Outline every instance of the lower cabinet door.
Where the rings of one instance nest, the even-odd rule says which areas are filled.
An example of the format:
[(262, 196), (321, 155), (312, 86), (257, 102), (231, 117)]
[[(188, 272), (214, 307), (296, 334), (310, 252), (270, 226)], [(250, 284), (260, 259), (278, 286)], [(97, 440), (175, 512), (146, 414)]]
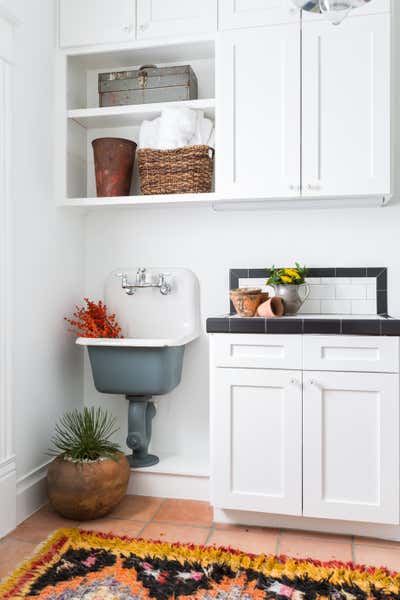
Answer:
[(301, 371), (290, 371), (217, 368), (213, 370), (211, 390), (211, 401), (212, 421), (211, 425), (212, 479), (212, 495), (214, 505), (220, 508), (256, 511), (292, 515), (302, 515), (302, 447), (301, 443), (302, 427), (302, 390)]
[(303, 476), (304, 480), (303, 497), (303, 516), (311, 517), (393, 524), (399, 524), (399, 375), (366, 373), (320, 372), (306, 372), (304, 376), (303, 419)]

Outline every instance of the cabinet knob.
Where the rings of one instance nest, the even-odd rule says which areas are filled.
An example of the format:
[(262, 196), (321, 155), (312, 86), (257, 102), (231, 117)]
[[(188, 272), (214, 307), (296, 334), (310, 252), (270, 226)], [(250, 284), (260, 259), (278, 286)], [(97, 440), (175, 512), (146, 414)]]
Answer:
[(313, 386), (314, 387), (320, 387), (318, 382), (316, 380), (312, 379), (308, 381), (309, 385)]
[(321, 189), (321, 185), (319, 184), (307, 184), (306, 189), (309, 191), (320, 191)]
[(140, 25), (139, 29), (141, 29), (139, 30), (143, 32), (146, 31), (149, 27), (149, 23), (145, 23), (141, 25)]
[(289, 187), (290, 190), (293, 191), (300, 191), (300, 186), (291, 184)]
[(289, 380), (289, 386), (291, 387), (296, 386), (300, 383), (294, 378), (293, 378)]

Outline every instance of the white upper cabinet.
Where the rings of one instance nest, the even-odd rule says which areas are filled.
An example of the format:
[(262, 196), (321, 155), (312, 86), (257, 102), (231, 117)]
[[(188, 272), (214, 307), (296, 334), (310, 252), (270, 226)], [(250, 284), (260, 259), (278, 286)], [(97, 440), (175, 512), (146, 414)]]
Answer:
[(303, 114), (302, 136), (303, 158), (303, 194), (307, 196), (380, 195), (390, 194), (390, 171), (391, 153), (390, 130), (391, 125), (390, 54), (391, 27), (389, 14), (379, 14), (358, 18), (346, 18), (338, 28), (325, 21), (308, 22), (303, 25), (303, 58), (302, 62)]
[(399, 376), (393, 374), (322, 372), (304, 372), (303, 427), (303, 515), (309, 517), (339, 519), (377, 523), (399, 524)]
[(116, 2), (112, 0), (59, 0), (59, 26), (60, 46), (64, 47), (124, 42), (133, 40), (135, 36), (135, 0), (120, 0)]
[(231, 29), (298, 22), (300, 18), (300, 10), (296, 8), (291, 0), (219, 0), (219, 19), (220, 29)]
[(218, 368), (214, 374), (211, 405), (212, 409), (212, 501), (217, 507), (294, 515), (300, 515), (302, 508), (302, 449), (301, 442), (302, 428), (301, 415), (302, 407), (301, 372), (280, 370), (236, 369)]
[(300, 27), (296, 24), (277, 27), (222, 32), (217, 47), (217, 132), (218, 158), (216, 166), (216, 183), (218, 192), (243, 194), (244, 199), (261, 193), (268, 197), (298, 196), (300, 192), (300, 113), (301, 107), (300, 88)]
[(138, 39), (145, 39), (213, 33), (217, 30), (217, 0), (185, 0), (183, 3), (182, 0), (137, 0), (137, 35)]

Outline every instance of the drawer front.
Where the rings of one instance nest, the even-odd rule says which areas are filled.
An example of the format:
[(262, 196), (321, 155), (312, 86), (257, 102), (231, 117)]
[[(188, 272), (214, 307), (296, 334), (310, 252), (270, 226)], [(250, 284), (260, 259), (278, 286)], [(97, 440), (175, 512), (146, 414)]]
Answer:
[(343, 336), (303, 336), (303, 366), (304, 370), (338, 371), (359, 372), (357, 371), (399, 373), (399, 338), (373, 337)]
[(302, 367), (302, 343), (301, 336), (256, 334), (255, 335), (237, 334), (212, 334), (213, 346), (213, 361), (216, 367), (222, 367), (263, 368), (274, 369), (296, 369), (300, 370)]

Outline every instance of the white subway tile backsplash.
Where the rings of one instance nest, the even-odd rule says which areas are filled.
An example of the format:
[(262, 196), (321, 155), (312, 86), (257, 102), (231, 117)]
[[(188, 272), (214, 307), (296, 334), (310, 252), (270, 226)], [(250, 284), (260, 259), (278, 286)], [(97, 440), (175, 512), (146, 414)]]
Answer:
[(310, 300), (327, 299), (335, 299), (335, 285), (310, 285), (310, 294), (309, 296)]
[(302, 307), (299, 312), (299, 313), (304, 314), (313, 314), (317, 315), (321, 314), (321, 301), (319, 300), (307, 300)]
[(376, 300), (352, 300), (352, 308), (351, 312), (355, 315), (371, 315), (376, 314), (377, 310), (376, 309)]
[(370, 300), (376, 300), (377, 292), (377, 290), (376, 281), (374, 285), (368, 285), (367, 288), (367, 299)]
[(351, 282), (351, 278), (332, 277), (328, 277), (326, 278), (321, 278), (321, 283), (324, 284), (331, 284), (335, 285), (342, 284), (350, 284)]
[[(345, 277), (324, 277), (320, 278), (316, 277), (309, 277), (306, 282), (310, 285), (310, 296), (303, 306), (300, 312), (304, 314), (350, 314), (367, 315), (376, 314), (377, 310), (377, 289), (376, 278), (364, 277), (355, 278)], [(259, 287), (264, 291), (268, 291), (271, 295), (275, 295), (273, 288), (266, 286), (266, 278), (248, 278), (244, 277), (239, 279), (239, 287)], [(300, 292), (301, 296), (305, 292)]]
[(352, 305), (350, 300), (340, 300), (334, 299), (336, 300), (321, 300), (321, 314), (351, 314)]
[(367, 290), (367, 286), (363, 285), (336, 285), (336, 299), (366, 299)]

